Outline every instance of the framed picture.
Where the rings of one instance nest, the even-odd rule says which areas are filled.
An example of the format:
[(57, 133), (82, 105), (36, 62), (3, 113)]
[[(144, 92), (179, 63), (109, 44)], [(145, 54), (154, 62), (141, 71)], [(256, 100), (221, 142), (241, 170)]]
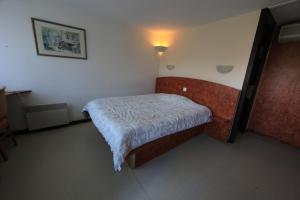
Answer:
[(86, 40), (86, 33), (85, 29), (70, 26), (48, 21), (34, 18), (31, 18), (36, 46), (37, 54), (44, 56), (51, 56), (69, 58), (83, 59), (87, 59)]

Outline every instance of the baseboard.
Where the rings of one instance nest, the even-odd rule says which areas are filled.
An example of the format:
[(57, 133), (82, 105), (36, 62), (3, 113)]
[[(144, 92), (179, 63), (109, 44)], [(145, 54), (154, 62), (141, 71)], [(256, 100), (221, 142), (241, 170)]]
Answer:
[(66, 126), (74, 125), (82, 123), (90, 122), (91, 120), (90, 118), (86, 118), (86, 119), (75, 120), (70, 122), (69, 124), (62, 125), (51, 127), (35, 130), (30, 131), (29, 129), (25, 129), (14, 131), (12, 132), (16, 135), (24, 134), (29, 133), (31, 133), (43, 131), (51, 130), (59, 128), (68, 127)]
[(87, 122), (90, 122), (92, 120), (90, 118), (86, 118), (86, 119), (75, 120), (70, 122), (69, 125), (73, 125)]

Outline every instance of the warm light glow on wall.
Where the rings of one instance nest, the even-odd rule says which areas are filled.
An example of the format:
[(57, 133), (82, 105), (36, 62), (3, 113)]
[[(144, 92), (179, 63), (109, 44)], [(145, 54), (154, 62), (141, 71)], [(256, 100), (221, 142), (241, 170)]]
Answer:
[(170, 42), (171, 44), (169, 37), (168, 39), (168, 35), (163, 35), (157, 34), (159, 35), (154, 35), (152, 39), (152, 42), (151, 42), (153, 46), (166, 46), (166, 47), (170, 46)]
[(159, 56), (162, 56), (172, 44), (174, 38), (175, 32), (175, 30), (168, 30), (158, 29), (154, 29), (152, 30), (148, 30), (148, 37), (149, 41), (154, 48), (156, 52), (157, 52)]
[(154, 46), (163, 46), (167, 47), (171, 46), (174, 38), (174, 32), (176, 31), (166, 30), (150, 30), (149, 33), (149, 39), (150, 43)]

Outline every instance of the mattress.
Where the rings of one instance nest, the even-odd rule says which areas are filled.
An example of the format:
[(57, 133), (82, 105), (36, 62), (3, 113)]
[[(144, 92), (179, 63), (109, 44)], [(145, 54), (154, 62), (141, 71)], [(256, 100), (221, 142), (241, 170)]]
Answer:
[(184, 130), (206, 123), (210, 122), (212, 118), (212, 114), (209, 108), (198, 104), (185, 97), (173, 94), (151, 94), (134, 96), (118, 97), (104, 98), (92, 100), (85, 106), (83, 110), (88, 112), (93, 122), (106, 141), (108, 143), (113, 154), (114, 167), (116, 171), (120, 171), (125, 158), (130, 151), (144, 144), (165, 136)]

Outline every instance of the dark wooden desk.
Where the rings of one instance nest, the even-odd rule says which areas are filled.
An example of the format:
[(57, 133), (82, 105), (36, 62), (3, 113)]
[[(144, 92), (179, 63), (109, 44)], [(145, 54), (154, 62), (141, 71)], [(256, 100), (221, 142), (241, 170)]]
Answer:
[(7, 96), (11, 96), (21, 94), (28, 94), (32, 92), (31, 90), (19, 90), (17, 91), (5, 91), (5, 95)]

